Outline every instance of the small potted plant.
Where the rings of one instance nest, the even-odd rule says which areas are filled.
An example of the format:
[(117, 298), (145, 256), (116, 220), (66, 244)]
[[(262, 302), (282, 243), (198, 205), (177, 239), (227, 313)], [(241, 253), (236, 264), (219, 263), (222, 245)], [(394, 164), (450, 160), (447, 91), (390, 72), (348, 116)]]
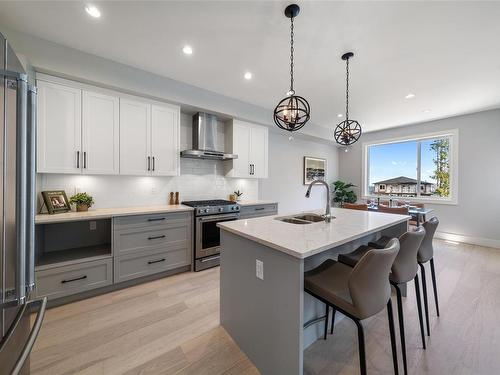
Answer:
[(85, 193), (78, 193), (70, 197), (70, 203), (75, 204), (77, 212), (83, 212), (88, 211), (88, 208), (92, 206), (94, 203), (93, 197), (84, 192)]
[(236, 201), (240, 201), (241, 200), (241, 196), (244, 194), (238, 190), (236, 191), (234, 191), (234, 195), (236, 196)]
[(357, 187), (353, 184), (344, 182), (340, 180), (336, 180), (332, 185), (334, 194), (333, 201), (343, 208), (344, 203), (355, 203), (357, 200), (357, 196), (352, 189), (353, 187)]

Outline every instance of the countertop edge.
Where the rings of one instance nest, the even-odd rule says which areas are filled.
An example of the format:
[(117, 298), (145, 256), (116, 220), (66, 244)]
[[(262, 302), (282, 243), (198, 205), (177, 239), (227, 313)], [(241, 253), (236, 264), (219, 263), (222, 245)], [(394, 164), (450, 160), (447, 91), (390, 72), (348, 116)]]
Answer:
[(279, 202), (270, 200), (264, 200), (258, 201), (260, 200), (254, 200), (256, 201), (252, 201), (246, 202), (245, 201), (235, 202), (239, 205), (243, 207), (247, 207), (259, 205), (278, 204), (279, 204)]

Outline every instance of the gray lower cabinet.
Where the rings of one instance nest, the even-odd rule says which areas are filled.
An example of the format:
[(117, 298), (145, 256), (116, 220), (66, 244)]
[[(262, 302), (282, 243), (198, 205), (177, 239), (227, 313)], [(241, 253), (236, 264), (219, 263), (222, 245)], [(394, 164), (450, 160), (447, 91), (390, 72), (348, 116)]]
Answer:
[(240, 211), (240, 219), (246, 219), (265, 216), (276, 215), (278, 214), (278, 203), (273, 203), (271, 204), (262, 204), (247, 206), (241, 206)]
[(74, 294), (109, 285), (113, 283), (112, 257), (105, 259), (86, 262), (37, 271), (36, 274), (37, 296), (46, 296), (52, 299), (63, 297)]
[(191, 264), (192, 242), (192, 214), (187, 212), (162, 215), (143, 215), (131, 217), (116, 218), (113, 223), (114, 265), (114, 282), (116, 283), (186, 266)]

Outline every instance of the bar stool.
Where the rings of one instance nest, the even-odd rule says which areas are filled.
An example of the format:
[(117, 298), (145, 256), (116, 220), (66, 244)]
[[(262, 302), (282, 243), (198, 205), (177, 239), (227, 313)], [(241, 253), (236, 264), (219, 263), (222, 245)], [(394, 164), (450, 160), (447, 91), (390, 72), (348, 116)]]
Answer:
[(427, 292), (426, 277), (424, 263), (430, 262), (432, 282), (437, 315), (439, 318), (440, 314), (439, 309), (435, 271), (433, 256), (434, 252), (433, 245), (433, 241), (434, 235), (439, 224), (438, 218), (434, 217), (422, 224), (426, 231), (426, 234), (419, 249), (417, 259), (421, 271), (423, 288), (424, 304), (426, 317), (427, 333), (430, 337), (430, 329), (429, 314)]
[(328, 311), (329, 305), (354, 321), (358, 330), (358, 337), (360, 370), (362, 375), (367, 374), (364, 333), (361, 321), (374, 315), (383, 310), (384, 306), (387, 306), (394, 371), (398, 374), (398, 368), (391, 297), (391, 291), (388, 277), (391, 266), (399, 250), (399, 243), (398, 239), (392, 239), (384, 249), (372, 249), (365, 254), (354, 268), (349, 267), (332, 259), (328, 259), (316, 268), (304, 274), (304, 287), (306, 292), (326, 304), (327, 314), (326, 320), (328, 323)]
[[(405, 283), (414, 280), (418, 311), (420, 330), (423, 348), (426, 349), (423, 320), (420, 294), (418, 277), (417, 273), (418, 269), (417, 254), (426, 232), (424, 228), (420, 227), (416, 231), (403, 233), (399, 238), (400, 246), (400, 250), (392, 265), (391, 273), (389, 277), (390, 282), (394, 287), (396, 291), (400, 333), (402, 351), (404, 368), (404, 373), (408, 374), (403, 310), (401, 290), (399, 284)], [(371, 247), (367, 246), (362, 246), (353, 252), (348, 254), (339, 254), (338, 261), (354, 268), (364, 254), (369, 251)], [(381, 248), (385, 247), (381, 243), (373, 242), (369, 243), (373, 248)]]

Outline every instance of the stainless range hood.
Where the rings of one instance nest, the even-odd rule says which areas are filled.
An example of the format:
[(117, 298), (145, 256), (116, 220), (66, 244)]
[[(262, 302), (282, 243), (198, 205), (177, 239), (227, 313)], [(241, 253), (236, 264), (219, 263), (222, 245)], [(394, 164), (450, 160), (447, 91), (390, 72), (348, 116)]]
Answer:
[(181, 151), (181, 157), (192, 158), (218, 160), (224, 160), (237, 159), (239, 155), (231, 154), (227, 154), (218, 150), (219, 148), (217, 142), (217, 116), (201, 112), (197, 112), (193, 117), (193, 122), (192, 149)]

